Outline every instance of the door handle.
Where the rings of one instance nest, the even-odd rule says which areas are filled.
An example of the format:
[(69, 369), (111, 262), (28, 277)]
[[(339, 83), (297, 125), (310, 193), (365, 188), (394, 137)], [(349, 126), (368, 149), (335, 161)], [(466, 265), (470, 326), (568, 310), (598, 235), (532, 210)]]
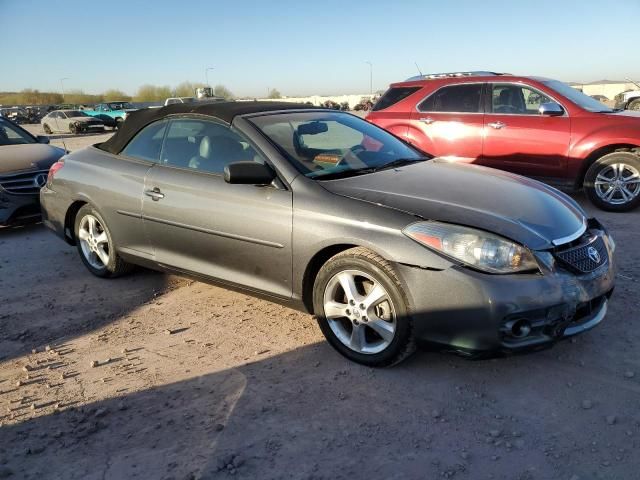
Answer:
[(423, 117), (425, 118), (420, 118), (419, 121), (427, 124), (431, 124), (434, 123), (435, 120), (431, 117)]
[(153, 201), (157, 201), (165, 197), (164, 196), (164, 195), (157, 186), (151, 190), (145, 190), (144, 194), (150, 197), (151, 197)]
[(506, 124), (500, 121), (496, 121), (498, 122), (493, 122), (486, 124), (490, 127), (496, 129), (501, 129), (507, 126), (506, 125)]

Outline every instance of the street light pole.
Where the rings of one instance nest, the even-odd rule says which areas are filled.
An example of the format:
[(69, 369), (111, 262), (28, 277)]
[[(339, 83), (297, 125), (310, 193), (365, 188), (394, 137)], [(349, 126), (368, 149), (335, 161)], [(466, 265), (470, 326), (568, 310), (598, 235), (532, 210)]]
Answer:
[(61, 88), (62, 98), (63, 104), (64, 102), (64, 83), (63, 85), (64, 80), (68, 80), (70, 78), (65, 77), (60, 79)]
[(210, 87), (208, 77), (208, 72), (209, 70), (213, 70), (216, 68), (214, 67), (207, 67), (205, 70), (206, 83), (207, 87)]
[(370, 94), (374, 93), (373, 92), (372, 82), (373, 76), (373, 66), (372, 62), (368, 61), (364, 62), (369, 65), (370, 69)]

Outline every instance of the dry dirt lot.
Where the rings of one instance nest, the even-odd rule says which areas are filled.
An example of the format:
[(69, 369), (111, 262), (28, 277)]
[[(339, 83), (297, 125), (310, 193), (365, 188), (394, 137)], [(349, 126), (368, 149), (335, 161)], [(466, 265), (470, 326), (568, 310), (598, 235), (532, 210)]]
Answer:
[[(324, 342), (312, 318), (283, 307), (200, 283), (143, 270), (124, 278), (108, 281), (90, 276), (74, 250), (40, 226), (0, 230), (0, 478), (41, 479), (207, 479), (211, 478), (320, 479), (638, 479), (640, 468), (640, 314), (640, 212), (618, 215), (601, 213), (588, 206), (611, 230), (618, 244), (619, 275), (608, 318), (599, 328), (549, 350), (527, 355), (479, 361), (423, 350), (395, 369), (375, 370), (348, 363)], [(99, 141), (101, 136), (64, 139), (68, 149)]]

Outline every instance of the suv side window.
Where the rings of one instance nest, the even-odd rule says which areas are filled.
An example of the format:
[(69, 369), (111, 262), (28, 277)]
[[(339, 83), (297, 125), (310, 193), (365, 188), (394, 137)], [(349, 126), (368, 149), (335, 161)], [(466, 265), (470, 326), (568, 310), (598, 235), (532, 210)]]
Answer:
[(167, 120), (161, 120), (147, 126), (140, 131), (136, 135), (121, 152), (124, 155), (148, 161), (155, 162), (159, 161), (164, 136), (167, 123)]
[(537, 115), (539, 108), (542, 103), (553, 102), (550, 98), (538, 91), (526, 86), (510, 84), (493, 84), (492, 89), (491, 101), (492, 107), (492, 113), (503, 114)]
[(451, 85), (439, 89), (418, 105), (418, 110), (424, 112), (463, 113), (481, 113), (482, 109), (481, 105), (483, 84), (471, 84)]
[(222, 174), (226, 165), (233, 162), (242, 161), (254, 161), (265, 163), (264, 159), (257, 153), (247, 140), (225, 124), (209, 120), (193, 119), (176, 119), (171, 121), (162, 152), (161, 164), (165, 165), (190, 169), (203, 172)]

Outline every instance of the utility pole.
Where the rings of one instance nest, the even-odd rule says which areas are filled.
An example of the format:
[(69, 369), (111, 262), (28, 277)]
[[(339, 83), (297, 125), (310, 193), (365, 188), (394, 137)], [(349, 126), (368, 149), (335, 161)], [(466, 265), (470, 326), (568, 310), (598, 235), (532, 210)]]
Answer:
[(369, 65), (370, 69), (370, 94), (373, 94), (373, 79), (373, 66), (372, 62), (368, 61), (364, 62)]

